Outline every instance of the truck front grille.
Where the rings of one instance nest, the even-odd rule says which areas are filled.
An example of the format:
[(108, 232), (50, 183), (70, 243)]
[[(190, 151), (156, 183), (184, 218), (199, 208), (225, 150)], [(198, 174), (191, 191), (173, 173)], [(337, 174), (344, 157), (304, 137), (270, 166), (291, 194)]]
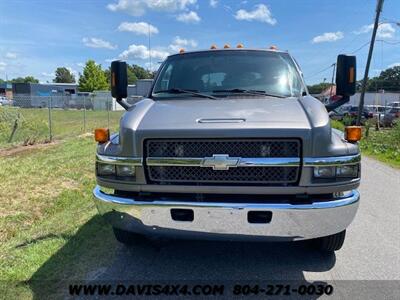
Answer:
[(299, 157), (300, 153), (300, 142), (297, 140), (275, 140), (270, 140), (186, 140), (147, 140), (146, 145), (148, 157), (206, 157), (211, 156), (214, 154), (226, 154), (232, 157)]
[[(294, 139), (263, 139), (215, 140), (204, 139), (192, 140), (183, 139), (175, 140), (150, 139), (145, 141), (145, 148), (146, 158), (206, 158), (218, 154), (229, 155), (229, 157), (254, 158), (287, 158), (300, 157), (301, 153), (301, 145), (300, 140)], [(218, 185), (241, 184), (283, 186), (294, 185), (298, 182), (300, 166), (254, 166), (229, 168), (228, 170), (215, 170), (209, 167), (167, 165), (169, 166), (146, 166), (148, 181), (153, 184), (205, 184)]]

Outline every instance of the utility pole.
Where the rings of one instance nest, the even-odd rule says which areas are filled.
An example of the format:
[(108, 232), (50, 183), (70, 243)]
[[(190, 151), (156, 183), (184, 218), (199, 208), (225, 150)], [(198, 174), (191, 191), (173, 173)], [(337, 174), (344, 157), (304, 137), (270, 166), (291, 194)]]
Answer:
[(382, 10), (384, 0), (378, 0), (377, 3), (375, 20), (369, 50), (366, 66), (365, 70), (364, 79), (363, 79), (361, 92), (359, 106), (357, 118), (357, 126), (360, 126), (361, 121), (361, 117), (363, 110), (365, 94), (367, 83), (370, 65), (371, 60), (375, 41), (377, 31), (379, 24), (379, 20), (380, 14)]

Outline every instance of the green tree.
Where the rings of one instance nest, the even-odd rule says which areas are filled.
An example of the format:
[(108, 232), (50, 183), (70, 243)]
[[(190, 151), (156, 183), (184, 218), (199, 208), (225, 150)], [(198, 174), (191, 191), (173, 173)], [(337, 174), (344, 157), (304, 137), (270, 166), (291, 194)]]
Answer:
[(367, 91), (375, 91), (379, 90), (392, 91), (400, 91), (400, 66), (395, 66), (382, 71), (379, 76), (369, 79), (367, 83)]
[(132, 66), (130, 65), (128, 65), (127, 68), (128, 84), (135, 84), (138, 79), (137, 75), (136, 75)]
[(55, 72), (55, 77), (53, 80), (54, 83), (74, 83), (76, 82), (75, 77), (71, 72), (70, 70), (65, 67), (58, 67)]
[(133, 73), (135, 74), (138, 79), (148, 79), (153, 78), (153, 73), (146, 70), (142, 67), (134, 64), (132, 64), (131, 68)]
[[(127, 70), (128, 84), (130, 85), (135, 84), (138, 79), (133, 70), (132, 66), (128, 65), (127, 66)], [(111, 81), (111, 69), (110, 67), (104, 71), (107, 79), (107, 82), (110, 83)]]
[(83, 70), (83, 74), (79, 77), (79, 90), (85, 92), (92, 92), (96, 90), (109, 90), (109, 85), (105, 73), (102, 69), (100, 64), (96, 64), (94, 60), (88, 60)]
[(310, 94), (319, 94), (323, 91), (330, 87), (332, 85), (329, 83), (322, 82), (324, 83), (320, 83), (309, 86), (307, 86)]
[(39, 80), (35, 78), (32, 76), (25, 76), (27, 77), (22, 78), (24, 77), (18, 77), (11, 80), (11, 83), (39, 83)]

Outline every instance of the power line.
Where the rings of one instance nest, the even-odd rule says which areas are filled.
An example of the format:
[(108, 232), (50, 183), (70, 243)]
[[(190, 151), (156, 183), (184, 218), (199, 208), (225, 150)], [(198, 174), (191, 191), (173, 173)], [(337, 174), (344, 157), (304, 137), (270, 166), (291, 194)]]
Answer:
[(379, 39), (375, 41), (378, 41), (383, 42), (384, 43), (393, 45), (398, 44), (400, 44), (400, 41), (393, 41), (379, 40)]
[(361, 46), (355, 50), (350, 53), (350, 54), (354, 54), (361, 50), (362, 49), (366, 46), (370, 44), (370, 41), (369, 41), (365, 43)]
[[(335, 64), (334, 62), (332, 65), (314, 73), (312, 75), (305, 77), (306, 79), (315, 77), (316, 76), (328, 70), (334, 66)], [(367, 42), (363, 44), (355, 50), (351, 52), (350, 53), (350, 54), (354, 54), (358, 52), (370, 44), (370, 41), (367, 41)], [(400, 41), (389, 41), (381, 39), (378, 39), (375, 41), (379, 41), (387, 44), (394, 45), (400, 44)], [(356, 40), (356, 38), (354, 39), (339, 51), (339, 53), (341, 52)]]
[(306, 78), (310, 78), (315, 77), (315, 76), (320, 74), (328, 70), (336, 65), (336, 63), (331, 64), (330, 66), (323, 69), (319, 71), (318, 71), (311, 75), (306, 77)]

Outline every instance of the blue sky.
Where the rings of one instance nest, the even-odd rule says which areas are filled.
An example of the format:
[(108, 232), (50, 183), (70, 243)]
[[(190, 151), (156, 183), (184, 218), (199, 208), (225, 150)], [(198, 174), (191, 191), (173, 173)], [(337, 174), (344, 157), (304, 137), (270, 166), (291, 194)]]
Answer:
[[(355, 53), (358, 60), (358, 78), (362, 77), (366, 60), (374, 14), (376, 0), (257, 0), (251, 1), (229, 0), (27, 0), (0, 0), (0, 78), (32, 75), (43, 81), (51, 81), (56, 67), (65, 65), (78, 75), (86, 59), (93, 59), (104, 67), (109, 65), (111, 59), (120, 58), (149, 68), (148, 31), (151, 30), (152, 62), (153, 69), (167, 55), (183, 47), (188, 50), (209, 48), (212, 43), (218, 45), (243, 43), (247, 47), (268, 47), (273, 44), (291, 53), (302, 67), (307, 83), (321, 82), (324, 78), (330, 81), (332, 71), (329, 67), (340, 53), (350, 53), (366, 45)], [(392, 64), (400, 64), (400, 27), (390, 22), (395, 21), (400, 22), (400, 0), (385, 0), (379, 31), (370, 74), (375, 75)]]

